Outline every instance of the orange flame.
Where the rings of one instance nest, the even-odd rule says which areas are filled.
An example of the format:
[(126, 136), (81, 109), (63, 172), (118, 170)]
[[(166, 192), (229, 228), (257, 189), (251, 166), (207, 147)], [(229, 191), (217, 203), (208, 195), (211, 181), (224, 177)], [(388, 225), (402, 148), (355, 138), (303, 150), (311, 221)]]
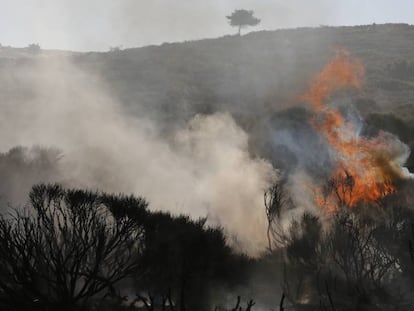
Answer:
[(386, 143), (381, 136), (373, 139), (359, 137), (357, 132), (351, 123), (346, 121), (342, 114), (335, 108), (329, 107), (325, 104), (335, 92), (353, 89), (360, 89), (362, 84), (365, 70), (361, 62), (352, 58), (347, 51), (339, 51), (335, 56), (311, 82), (309, 91), (302, 98), (309, 103), (316, 114), (313, 125), (325, 138), (334, 152), (336, 164), (333, 176), (328, 183), (328, 189), (317, 189), (315, 200), (318, 205), (323, 207), (328, 211), (333, 211), (340, 205), (354, 206), (360, 203), (375, 203), (381, 198), (395, 190), (391, 183), (391, 176), (387, 168), (388, 164), (385, 158)]

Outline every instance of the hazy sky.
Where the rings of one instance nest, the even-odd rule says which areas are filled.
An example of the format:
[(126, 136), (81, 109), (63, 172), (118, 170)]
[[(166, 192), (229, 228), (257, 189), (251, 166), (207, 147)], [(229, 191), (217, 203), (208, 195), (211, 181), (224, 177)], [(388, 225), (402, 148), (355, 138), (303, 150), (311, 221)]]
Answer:
[(254, 30), (326, 25), (349, 25), (394, 22), (414, 23), (414, 0), (409, 0), (0, 0), (0, 43), (4, 45), (25, 46), (31, 43), (38, 43), (44, 48), (80, 50), (106, 50), (111, 46), (121, 45), (128, 47), (221, 36), (236, 32), (228, 24), (224, 16), (229, 14), (236, 8), (252, 9), (263, 22)]

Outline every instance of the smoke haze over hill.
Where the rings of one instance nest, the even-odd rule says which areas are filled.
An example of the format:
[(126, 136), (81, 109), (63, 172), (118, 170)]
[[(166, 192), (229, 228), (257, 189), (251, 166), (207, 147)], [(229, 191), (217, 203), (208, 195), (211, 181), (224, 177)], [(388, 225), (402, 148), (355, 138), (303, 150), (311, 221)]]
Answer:
[[(276, 176), (271, 166), (266, 160), (253, 158), (248, 151), (248, 136), (234, 121), (229, 114), (219, 113), (208, 116), (194, 116), (186, 126), (171, 134), (169, 139), (162, 137), (157, 124), (143, 115), (131, 117), (122, 112), (121, 106), (107, 93), (97, 77), (88, 75), (62, 58), (48, 58), (47, 62), (43, 60), (35, 61), (23, 71), (15, 72), (13, 78), (18, 80), (19, 93), (29, 94), (30, 99), (22, 101), (6, 100), (2, 102), (3, 113), (0, 126), (2, 151), (6, 152), (16, 146), (32, 147), (30, 146), (52, 147), (61, 151), (62, 156), (54, 164), (58, 171), (52, 170), (53, 176), (38, 175), (38, 181), (62, 182), (66, 185), (113, 192), (131, 193), (142, 195), (150, 201), (153, 209), (167, 210), (177, 214), (188, 214), (195, 218), (208, 216), (210, 224), (225, 226), (231, 240), (238, 241), (240, 249), (254, 254), (265, 248), (265, 218), (261, 209), (263, 191)], [(25, 188), (20, 186), (21, 193), (10, 192), (10, 186), (6, 182), (3, 186), (4, 200), (25, 197), (31, 185)], [(29, 149), (22, 154), (23, 161), (30, 162), (40, 156)], [(12, 84), (8, 91), (14, 92)], [(29, 170), (18, 174), (29, 174)], [(17, 181), (14, 186), (19, 187)]]
[[(207, 216), (209, 223), (223, 226), (232, 245), (255, 256), (266, 248), (265, 217), (263, 210), (263, 192), (276, 177), (278, 168), (282, 170), (282, 178), (287, 182), (300, 209), (314, 209), (314, 204), (304, 184), (329, 177), (333, 165), (328, 146), (311, 125), (312, 112), (300, 106), (300, 95), (306, 88), (310, 75), (315, 74), (332, 54), (330, 48), (305, 60), (301, 44), (314, 51), (346, 36), (335, 29), (302, 30), (314, 37), (304, 36), (300, 30), (273, 33), (264, 33), (241, 38), (233, 38), (106, 53), (66, 54), (43, 51), (33, 54), (30, 50), (3, 48), (1, 62), (3, 67), (2, 84), (1, 149), (5, 163), (15, 156), (29, 167), (18, 173), (6, 169), (5, 176), (13, 176), (1, 191), (5, 202), (21, 203), (33, 183), (40, 181), (57, 181), (68, 185), (113, 192), (133, 193), (148, 198), (151, 208), (187, 214), (194, 218)], [(358, 93), (338, 100), (339, 107), (346, 105), (351, 118), (360, 118), (357, 112), (352, 115), (353, 105), (376, 93), (371, 91), (379, 74), (370, 68), (379, 61), (359, 49), (358, 38), (349, 46), (367, 60), (367, 93)], [(411, 28), (405, 25), (384, 26), (373, 29), (367, 27), (357, 28), (356, 34), (373, 33), (372, 46), (389, 30), (409, 34)], [(43, 156), (33, 146), (56, 149), (41, 167), (50, 166), (42, 175), (36, 165)], [(360, 106), (366, 113), (370, 107)], [(24, 186), (17, 186), (24, 179)], [(24, 148), (14, 150), (17, 145)]]
[[(410, 294), (414, 288), (413, 235), (414, 212), (412, 195), (414, 159), (409, 150), (414, 147), (414, 62), (413, 47), (414, 27), (406, 24), (370, 24), (365, 26), (304, 28), (259, 32), (238, 36), (127, 49), (115, 48), (107, 52), (74, 52), (45, 50), (36, 44), (23, 49), (0, 45), (0, 281), (0, 306), (37, 306), (40, 311), (59, 306), (96, 310), (99, 302), (108, 310), (126, 309), (124, 304), (154, 310), (219, 310), (240, 309), (269, 310), (286, 299), (297, 311), (307, 307), (317, 310), (374, 310), (396, 309), (409, 311), (412, 304)], [(106, 29), (94, 21), (89, 29), (83, 23), (92, 21), (86, 9), (76, 20), (58, 20), (57, 12), (92, 8), (96, 3), (74, 3), (59, 2), (40, 12), (55, 19), (57, 27), (49, 30), (64, 44), (76, 41), (80, 47), (93, 36), (89, 44), (99, 46), (104, 38), (97, 35), (96, 29)], [(115, 26), (105, 39), (115, 36), (129, 40), (136, 35), (130, 29), (143, 28), (147, 20), (139, 2), (127, 1), (110, 6), (105, 0), (96, 17)], [(217, 3), (198, 4), (184, 21), (168, 10), (190, 10), (191, 6), (154, 1), (144, 7), (171, 19), (145, 34), (158, 40), (157, 33), (166, 33), (166, 23), (174, 36), (189, 35), (180, 31), (196, 20), (201, 22), (191, 35), (198, 36), (209, 25), (200, 16)], [(317, 1), (318, 14), (333, 18), (331, 1)], [(277, 1), (271, 5), (287, 14), (304, 3), (297, 0), (283, 6)], [(100, 281), (99, 290), (79, 298), (78, 291)], [(60, 26), (74, 23), (80, 28), (59, 38)], [(312, 16), (302, 7), (298, 17), (306, 24)], [(264, 17), (264, 2), (256, 2), (257, 13)], [(136, 269), (122, 274), (130, 258)], [(48, 34), (41, 21), (34, 33)], [(138, 11), (145, 17), (139, 20), (132, 12)], [(111, 273), (120, 277), (111, 284)]]

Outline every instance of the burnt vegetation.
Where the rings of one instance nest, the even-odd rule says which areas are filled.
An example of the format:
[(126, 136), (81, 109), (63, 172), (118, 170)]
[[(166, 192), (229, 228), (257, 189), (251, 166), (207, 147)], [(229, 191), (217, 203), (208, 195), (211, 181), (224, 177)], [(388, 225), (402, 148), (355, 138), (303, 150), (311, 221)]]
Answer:
[[(413, 25), (371, 25), (356, 27), (326, 27), (267, 32), (202, 41), (125, 50), (117, 49), (107, 53), (64, 54), (72, 61), (93, 73), (101, 73), (127, 112), (139, 114), (141, 107), (135, 105), (136, 98), (142, 98), (141, 104), (162, 126), (165, 133), (198, 113), (209, 114), (215, 111), (228, 111), (249, 135), (251, 152), (267, 159), (286, 175), (300, 166), (325, 183), (321, 194), (335, 198), (335, 211), (327, 215), (308, 211), (297, 213), (297, 207), (284, 177), (263, 192), (263, 214), (267, 219), (267, 249), (254, 259), (228, 246), (224, 228), (210, 226), (207, 218), (193, 219), (188, 216), (151, 210), (145, 198), (72, 188), (50, 182), (64, 179), (58, 165), (62, 153), (55, 149), (16, 147), (0, 155), (0, 212), (0, 310), (117, 310), (176, 311), (214, 310), (218, 311), (291, 310), (412, 310), (414, 306), (414, 209), (412, 196), (413, 180), (398, 181), (394, 192), (388, 193), (372, 204), (361, 203), (350, 207), (355, 185), (352, 175), (347, 172), (337, 177), (329, 177), (322, 171), (332, 163), (320, 163), (324, 150), (309, 121), (313, 113), (302, 107), (285, 107), (293, 95), (287, 90), (304, 88), (310, 74), (324, 62), (331, 45), (344, 45), (367, 64), (367, 90), (362, 97), (350, 95), (353, 104), (365, 118), (362, 134), (369, 137), (386, 130), (414, 149), (413, 98), (414, 58), (410, 48), (402, 48), (412, 45)], [(4, 100), (26, 101), (32, 96), (13, 84), (13, 70), (29, 70), (33, 57), (48, 56), (37, 44), (21, 50), (0, 46), (0, 88)], [(316, 146), (315, 150), (292, 151), (296, 146), (278, 144), (276, 133), (285, 128), (291, 129), (292, 140), (303, 146)], [(414, 158), (412, 154), (407, 161), (407, 168), (414, 171)], [(371, 53), (381, 45), (383, 53)], [(29, 199), (20, 195), (30, 191)], [(12, 207), (9, 202), (19, 202)]]
[[(173, 310), (209, 310), (208, 295), (211, 288), (218, 285), (232, 287), (243, 283), (249, 259), (232, 251), (226, 244), (224, 235), (220, 229), (206, 226), (205, 219), (194, 221), (185, 216), (172, 216), (168, 213), (150, 212), (144, 199), (65, 188), (55, 184), (40, 184), (31, 188), (29, 204), (22, 210), (16, 210), (0, 218), (0, 303), (3, 308), (11, 310), (50, 310), (54, 309), (75, 310), (126, 308), (134, 309), (137, 304), (148, 310), (168, 309)], [(122, 289), (134, 292), (132, 296), (124, 297)]]
[[(412, 275), (413, 264), (412, 257), (412, 227), (414, 215), (409, 202), (394, 193), (389, 195), (380, 202), (370, 205), (362, 204), (352, 209), (340, 195), (337, 199), (337, 211), (330, 215), (330, 221), (328, 225), (319, 217), (308, 212), (294, 219), (285, 232), (284, 246), (272, 252), (280, 253), (278, 265), (282, 263), (284, 280), (281, 286), (288, 301), (294, 306), (294, 310), (409, 310), (413, 303), (411, 293), (413, 284)], [(352, 195), (352, 188), (347, 186), (347, 180), (336, 180), (335, 185)], [(278, 218), (272, 218), (268, 221), (278, 222)], [(280, 243), (280, 238), (275, 242)]]
[[(414, 216), (410, 203), (402, 194), (392, 193), (371, 205), (361, 203), (356, 207), (350, 207), (340, 194), (337, 198), (337, 211), (329, 215), (329, 222), (321, 216), (308, 212), (295, 216), (287, 225), (284, 215), (291, 210), (293, 204), (284, 186), (277, 183), (264, 192), (264, 212), (268, 219), (268, 248), (260, 257), (253, 259), (234, 251), (228, 246), (222, 229), (208, 226), (205, 219), (193, 220), (187, 217), (148, 210), (148, 204), (144, 198), (65, 188), (56, 184), (40, 184), (33, 187), (26, 207), (12, 210), (2, 216), (0, 222), (0, 306), (6, 310), (153, 310), (254, 310), (256, 303), (264, 302), (268, 307), (279, 306), (279, 310), (410, 310), (414, 302), (410, 294), (414, 286), (413, 232)], [(353, 190), (345, 177), (330, 185), (343, 191), (343, 197), (351, 196)], [(232, 302), (225, 296), (243, 294)], [(259, 292), (255, 287), (266, 288)]]

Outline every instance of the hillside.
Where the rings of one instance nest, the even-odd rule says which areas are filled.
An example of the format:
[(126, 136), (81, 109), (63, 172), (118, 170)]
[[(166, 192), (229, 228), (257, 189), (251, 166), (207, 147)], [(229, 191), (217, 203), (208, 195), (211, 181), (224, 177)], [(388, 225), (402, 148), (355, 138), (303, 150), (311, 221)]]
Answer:
[[(75, 56), (74, 61), (86, 69), (99, 74), (104, 78), (126, 106), (132, 109), (139, 102), (150, 109), (155, 105), (174, 118), (176, 113), (180, 115), (188, 113), (209, 111), (219, 109), (234, 111), (239, 111), (241, 106), (250, 116), (253, 112), (273, 110), (285, 107), (295, 101), (296, 97), (306, 88), (309, 78), (315, 74), (332, 55), (334, 50), (344, 48), (360, 59), (366, 66), (367, 91), (365, 99), (374, 102), (384, 111), (393, 111), (406, 116), (414, 112), (411, 105), (414, 92), (414, 26), (396, 24), (347, 27), (328, 27), (271, 31), (251, 33), (241, 37), (229, 36), (216, 39), (164, 45), (106, 53), (88, 53)], [(361, 107), (363, 112), (370, 111), (372, 107)]]
[[(84, 53), (4, 47), (0, 47), (0, 95), (7, 101), (32, 100), (35, 92), (21, 81), (20, 74), (36, 77), (38, 68), (35, 64), (38, 59), (47, 64), (55, 59), (68, 61), (99, 80), (128, 113), (137, 116), (144, 115), (156, 120), (165, 133), (184, 124), (197, 113), (207, 114), (219, 111), (230, 112), (239, 124), (253, 136), (262, 131), (261, 127), (278, 111), (300, 104), (299, 96), (306, 90), (309, 81), (324, 65), (338, 49), (345, 49), (364, 63), (366, 71), (364, 91), (352, 98), (352, 103), (363, 117), (372, 113), (393, 114), (389, 117), (369, 117), (375, 127), (384, 128), (403, 138), (410, 146), (414, 140), (410, 123), (414, 116), (414, 53), (414, 26), (403, 24), (391, 24), (365, 26), (304, 28), (255, 32), (242, 36), (225, 36), (220, 38), (180, 43), (166, 43), (162, 45), (106, 52), (94, 52)], [(252, 137), (254, 148), (267, 143)], [(270, 153), (262, 150), (261, 155)]]
[(105, 52), (81, 52), (42, 50), (36, 43), (26, 48), (0, 47), (0, 275), (0, 309), (17, 310), (209, 310), (275, 310), (275, 306), (288, 310), (412, 310), (414, 283), (414, 202), (412, 198), (414, 159), (410, 152), (414, 147), (414, 54), (414, 26), (400, 24), (345, 27), (322, 27), (256, 32), (245, 35)]
[(236, 112), (245, 111), (248, 116), (253, 113), (273, 111), (291, 104), (305, 88), (310, 77), (315, 74), (332, 55), (334, 50), (344, 48), (360, 59), (366, 66), (367, 91), (364, 99), (369, 102), (368, 107), (361, 107), (363, 112), (370, 111), (373, 106), (379, 106), (382, 111), (392, 111), (407, 117), (414, 113), (411, 103), (414, 92), (414, 26), (403, 24), (388, 24), (348, 27), (331, 27), (307, 28), (254, 32), (241, 37), (233, 36), (226, 36), (222, 38), (170, 44), (102, 53), (70, 53), (51, 51), (32, 52), (28, 49), (15, 49), (4, 47), (0, 48), (0, 65), (8, 70), (1, 70), (2, 80), (7, 79), (4, 75), (10, 76), (16, 68), (26, 65), (34, 55), (46, 57), (57, 55), (69, 58), (85, 70), (98, 74), (106, 82), (113, 92), (126, 107), (134, 112), (138, 105), (157, 112), (161, 108), (165, 118), (187, 117), (196, 112), (208, 112), (218, 109)]

